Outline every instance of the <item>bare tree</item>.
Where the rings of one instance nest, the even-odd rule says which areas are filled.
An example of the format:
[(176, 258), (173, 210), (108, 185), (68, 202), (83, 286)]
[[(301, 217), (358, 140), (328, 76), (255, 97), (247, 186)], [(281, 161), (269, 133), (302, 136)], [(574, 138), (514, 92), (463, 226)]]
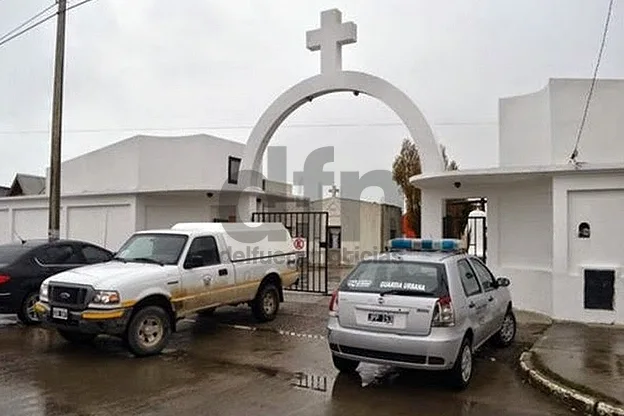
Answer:
[[(421, 193), (419, 189), (412, 185), (409, 181), (410, 178), (423, 172), (422, 171), (421, 162), (418, 150), (413, 140), (409, 139), (404, 139), (399, 153), (395, 158), (392, 169), (393, 175), (393, 179), (399, 186), (405, 198), (406, 206), (410, 227), (420, 236), (420, 226), (421, 208), (420, 204), (421, 198)], [(449, 160), (445, 146), (441, 145), (441, 150), (445, 165), (447, 170), (458, 170), (458, 164), (453, 160)]]

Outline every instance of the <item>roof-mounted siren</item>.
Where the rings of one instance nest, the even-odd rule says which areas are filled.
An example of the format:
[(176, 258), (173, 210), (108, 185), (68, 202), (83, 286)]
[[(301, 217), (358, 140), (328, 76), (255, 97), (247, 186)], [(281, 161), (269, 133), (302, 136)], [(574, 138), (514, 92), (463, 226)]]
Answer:
[(458, 239), (428, 239), (406, 238), (398, 238), (389, 240), (387, 246), (389, 251), (429, 251), (454, 252), (465, 251), (464, 243)]

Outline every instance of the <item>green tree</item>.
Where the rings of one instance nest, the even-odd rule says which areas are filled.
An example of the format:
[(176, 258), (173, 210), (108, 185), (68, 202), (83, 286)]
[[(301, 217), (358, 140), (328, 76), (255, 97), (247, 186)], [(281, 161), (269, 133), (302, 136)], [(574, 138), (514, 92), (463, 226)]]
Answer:
[[(421, 198), (421, 190), (411, 185), (409, 178), (422, 173), (421, 162), (418, 150), (413, 140), (409, 139), (404, 139), (399, 153), (395, 158), (392, 169), (393, 175), (393, 179), (398, 185), (405, 199), (406, 205), (406, 210), (411, 228), (420, 236), (420, 226), (421, 208), (420, 204)], [(449, 159), (445, 146), (441, 145), (441, 152), (447, 170), (458, 170), (458, 166), (455, 161)]]

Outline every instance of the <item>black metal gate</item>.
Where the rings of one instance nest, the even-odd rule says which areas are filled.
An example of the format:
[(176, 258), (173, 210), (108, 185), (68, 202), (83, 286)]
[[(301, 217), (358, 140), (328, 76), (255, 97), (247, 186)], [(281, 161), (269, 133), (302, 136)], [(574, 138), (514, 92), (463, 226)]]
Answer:
[(467, 252), (480, 258), (485, 262), (487, 257), (487, 232), (486, 217), (469, 217), (467, 218), (446, 216), (443, 222), (443, 238), (465, 239), (467, 242)]
[(252, 222), (280, 222), (289, 230), (293, 238), (300, 237), (306, 240), (305, 252), (298, 265), (299, 279), (294, 285), (284, 289), (296, 291), (328, 294), (328, 212), (319, 211), (317, 212), (256, 212), (252, 214)]

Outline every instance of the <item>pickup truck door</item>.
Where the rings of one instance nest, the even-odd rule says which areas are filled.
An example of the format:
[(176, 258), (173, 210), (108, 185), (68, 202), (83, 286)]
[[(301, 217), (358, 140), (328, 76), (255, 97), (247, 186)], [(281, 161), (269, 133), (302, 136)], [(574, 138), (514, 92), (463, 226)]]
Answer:
[(212, 236), (199, 236), (192, 241), (183, 263), (181, 273), (182, 295), (180, 308), (188, 313), (197, 310), (230, 302), (235, 298), (235, 279), (233, 265), (227, 262), (222, 264), (216, 239)]

